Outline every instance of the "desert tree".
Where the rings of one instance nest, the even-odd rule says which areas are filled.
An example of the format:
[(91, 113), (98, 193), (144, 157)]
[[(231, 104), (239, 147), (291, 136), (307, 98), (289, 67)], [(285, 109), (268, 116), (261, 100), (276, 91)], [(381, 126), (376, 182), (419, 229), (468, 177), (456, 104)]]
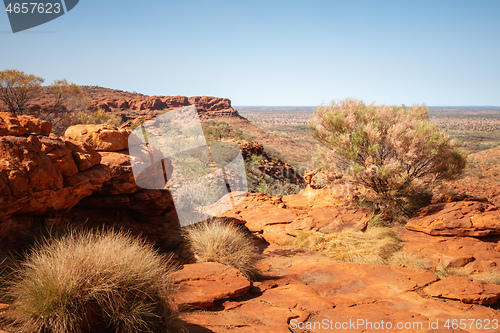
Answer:
[(37, 116), (52, 123), (54, 134), (63, 135), (65, 129), (74, 123), (76, 118), (88, 108), (89, 103), (82, 90), (79, 86), (73, 83), (70, 83), (65, 79), (53, 81), (48, 87), (48, 90), (51, 101), (49, 105), (38, 112)]
[(19, 115), (23, 114), (27, 112), (27, 104), (32, 100), (38, 96), (44, 79), (32, 74), (26, 74), (22, 71), (9, 69), (9, 70), (0, 71), (0, 99), (7, 107), (8, 111), (12, 112)]
[(428, 203), (432, 197), (432, 191), (441, 180), (454, 178), (464, 170), (466, 160), (464, 155), (457, 150), (457, 143), (450, 139), (447, 134), (437, 129), (428, 119), (428, 109), (424, 106), (415, 106), (409, 107), (366, 104), (359, 100), (349, 98), (344, 100), (335, 102), (328, 106), (318, 106), (315, 116), (308, 125), (312, 134), (323, 146), (333, 166), (351, 177), (357, 183), (370, 189), (363, 199), (389, 218), (404, 215), (408, 216), (418, 208)]

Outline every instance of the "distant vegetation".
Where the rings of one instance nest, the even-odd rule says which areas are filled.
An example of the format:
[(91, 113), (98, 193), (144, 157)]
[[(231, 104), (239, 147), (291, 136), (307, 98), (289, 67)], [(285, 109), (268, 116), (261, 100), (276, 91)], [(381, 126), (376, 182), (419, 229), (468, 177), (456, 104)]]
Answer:
[(430, 120), (452, 137), (460, 141), (462, 148), (469, 152), (475, 152), (496, 147), (500, 145), (500, 107), (484, 107), (454, 108), (435, 107), (430, 109)]
[(91, 112), (90, 111), (84, 112), (80, 112), (75, 115), (73, 122), (73, 124), (104, 124), (116, 126), (120, 125), (122, 121), (121, 117), (113, 114), (114, 113), (107, 112), (101, 109)]
[[(500, 107), (429, 107), (429, 120), (450, 135), (451, 138), (456, 139), (460, 142), (461, 148), (469, 152), (475, 152), (500, 146)], [(293, 156), (299, 163), (304, 164), (309, 160), (311, 148), (315, 143), (311, 139), (307, 130), (307, 123), (314, 115), (315, 107), (237, 107), (240, 113), (255, 124), (304, 146), (302, 150), (289, 151), (285, 146), (282, 153), (286, 156)]]
[[(87, 110), (89, 102), (84, 95), (82, 90), (79, 86), (64, 79), (54, 81), (47, 87), (43, 91), (41, 85), (45, 80), (32, 74), (27, 74), (21, 71), (15, 70), (5, 70), (0, 72), (0, 110), (8, 111), (18, 115), (29, 114), (52, 123), (52, 132), (58, 135), (62, 135), (67, 127), (73, 125), (77, 114), (81, 114)], [(44, 99), (49, 101), (43, 108), (35, 103), (38, 99)]]
[[(254, 137), (249, 135), (238, 128), (223, 121), (208, 120), (202, 123), (203, 130), (207, 141), (212, 142), (222, 141), (237, 142), (247, 150), (243, 152), (247, 177), (247, 182), (249, 191), (263, 193), (270, 195), (284, 195), (297, 193), (300, 189), (304, 182), (300, 182), (301, 177), (296, 170), (284, 168), (284, 159), (280, 152), (273, 148), (268, 146), (259, 146)], [(251, 147), (259, 147), (260, 149), (251, 152)], [(252, 146), (252, 142), (257, 145)]]

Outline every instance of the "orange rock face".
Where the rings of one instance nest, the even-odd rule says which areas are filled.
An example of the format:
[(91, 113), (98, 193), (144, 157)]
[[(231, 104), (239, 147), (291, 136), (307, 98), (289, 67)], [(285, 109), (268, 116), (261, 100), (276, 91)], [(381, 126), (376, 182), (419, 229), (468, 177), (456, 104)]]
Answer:
[(57, 138), (31, 136), (27, 137), (1, 136), (0, 141), (0, 204), (0, 218), (6, 218), (14, 213), (23, 214), (44, 214), (50, 212), (63, 212), (77, 204), (79, 200), (89, 195), (103, 183), (110, 178), (109, 169), (99, 164), (100, 156), (94, 149), (82, 143), (65, 141)]
[(407, 229), (426, 233), (431, 235), (454, 236), (469, 236), (480, 237), (500, 234), (500, 210), (495, 206), (488, 203), (473, 201), (460, 201), (456, 202), (435, 204), (423, 208), (416, 213), (408, 222), (406, 226)]

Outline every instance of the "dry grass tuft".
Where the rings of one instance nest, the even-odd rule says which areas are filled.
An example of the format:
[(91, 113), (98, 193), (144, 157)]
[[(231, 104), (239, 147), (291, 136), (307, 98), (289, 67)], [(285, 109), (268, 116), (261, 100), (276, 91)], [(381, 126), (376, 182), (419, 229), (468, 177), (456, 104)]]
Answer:
[(410, 268), (423, 269), (428, 269), (425, 260), (409, 254), (403, 250), (401, 250), (392, 254), (388, 261), (388, 264), (398, 266)]
[(168, 276), (172, 269), (169, 259), (160, 255), (148, 244), (123, 232), (103, 231), (78, 233), (73, 231), (64, 236), (43, 241), (32, 250), (12, 274), (4, 293), (11, 304), (10, 310), (2, 314), (3, 327), (10, 332), (48, 332), (52, 333), (107, 332), (174, 332), (182, 330), (169, 303), (171, 288)]
[(293, 245), (300, 247), (321, 252), (327, 256), (345, 262), (351, 262), (375, 264), (387, 264), (392, 254), (401, 248), (400, 241), (395, 231), (387, 228), (370, 228), (365, 232), (358, 231), (351, 229), (345, 229), (339, 232), (326, 234), (316, 231), (309, 231), (298, 234)]
[(480, 273), (475, 275), (471, 275), (471, 278), (495, 284), (500, 285), (500, 272), (496, 271), (497, 272), (488, 272)]
[(496, 271), (492, 271), (477, 273), (472, 272), (466, 267), (460, 267), (456, 268), (450, 267), (444, 267), (442, 266), (437, 268), (434, 272), (441, 279), (452, 276), (460, 276), (482, 281), (486, 282), (500, 285), (500, 272)]
[(197, 262), (218, 262), (222, 264), (236, 268), (241, 271), (243, 275), (250, 279), (254, 279), (257, 274), (255, 263), (258, 257), (258, 253), (251, 238), (239, 227), (230, 222), (226, 222), (221, 219), (215, 218), (189, 226), (184, 228), (183, 233), (186, 244), (193, 258)]

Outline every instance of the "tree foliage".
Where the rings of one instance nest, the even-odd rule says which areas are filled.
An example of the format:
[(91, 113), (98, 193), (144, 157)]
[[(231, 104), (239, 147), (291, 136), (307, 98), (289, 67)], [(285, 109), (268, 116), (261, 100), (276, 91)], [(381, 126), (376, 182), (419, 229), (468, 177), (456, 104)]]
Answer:
[(24, 72), (16, 70), (5, 70), (0, 72), (0, 99), (7, 107), (9, 111), (19, 115), (26, 113), (27, 111), (26, 107), (29, 102), (38, 96), (44, 79), (31, 74), (25, 74)]
[(424, 106), (413, 106), (413, 107), (366, 104), (356, 99), (345, 99), (317, 109), (315, 117), (309, 125), (313, 135), (327, 148), (325, 157), (329, 156), (334, 166), (354, 178), (356, 182), (372, 190), (377, 195), (366, 200), (376, 204), (378, 209), (387, 213), (395, 208), (397, 212), (409, 215), (415, 210), (430, 200), (432, 188), (444, 179), (450, 179), (460, 174), (465, 166), (465, 157), (456, 148), (456, 143), (445, 133), (437, 129), (428, 119), (428, 109)]
[(66, 79), (56, 80), (50, 85), (48, 87), (49, 94), (51, 101), (50, 105), (44, 108), (37, 113), (36, 116), (48, 121), (52, 122), (53, 132), (58, 135), (62, 135), (67, 127), (75, 123), (75, 119), (78, 113), (84, 112), (87, 108), (89, 104), (80, 87), (73, 83), (69, 83)]
[[(52, 132), (58, 135), (62, 135), (67, 127), (73, 124), (76, 118), (87, 110), (89, 103), (83, 92), (79, 86), (64, 79), (54, 81), (48, 86), (42, 88), (43, 78), (30, 74), (25, 74), (24, 72), (10, 69), (8, 70), (0, 71), (0, 100), (6, 107), (8, 111), (18, 115), (27, 114), (31, 114), (37, 117), (52, 122)], [(38, 99), (43, 100), (42, 106), (35, 103)]]

